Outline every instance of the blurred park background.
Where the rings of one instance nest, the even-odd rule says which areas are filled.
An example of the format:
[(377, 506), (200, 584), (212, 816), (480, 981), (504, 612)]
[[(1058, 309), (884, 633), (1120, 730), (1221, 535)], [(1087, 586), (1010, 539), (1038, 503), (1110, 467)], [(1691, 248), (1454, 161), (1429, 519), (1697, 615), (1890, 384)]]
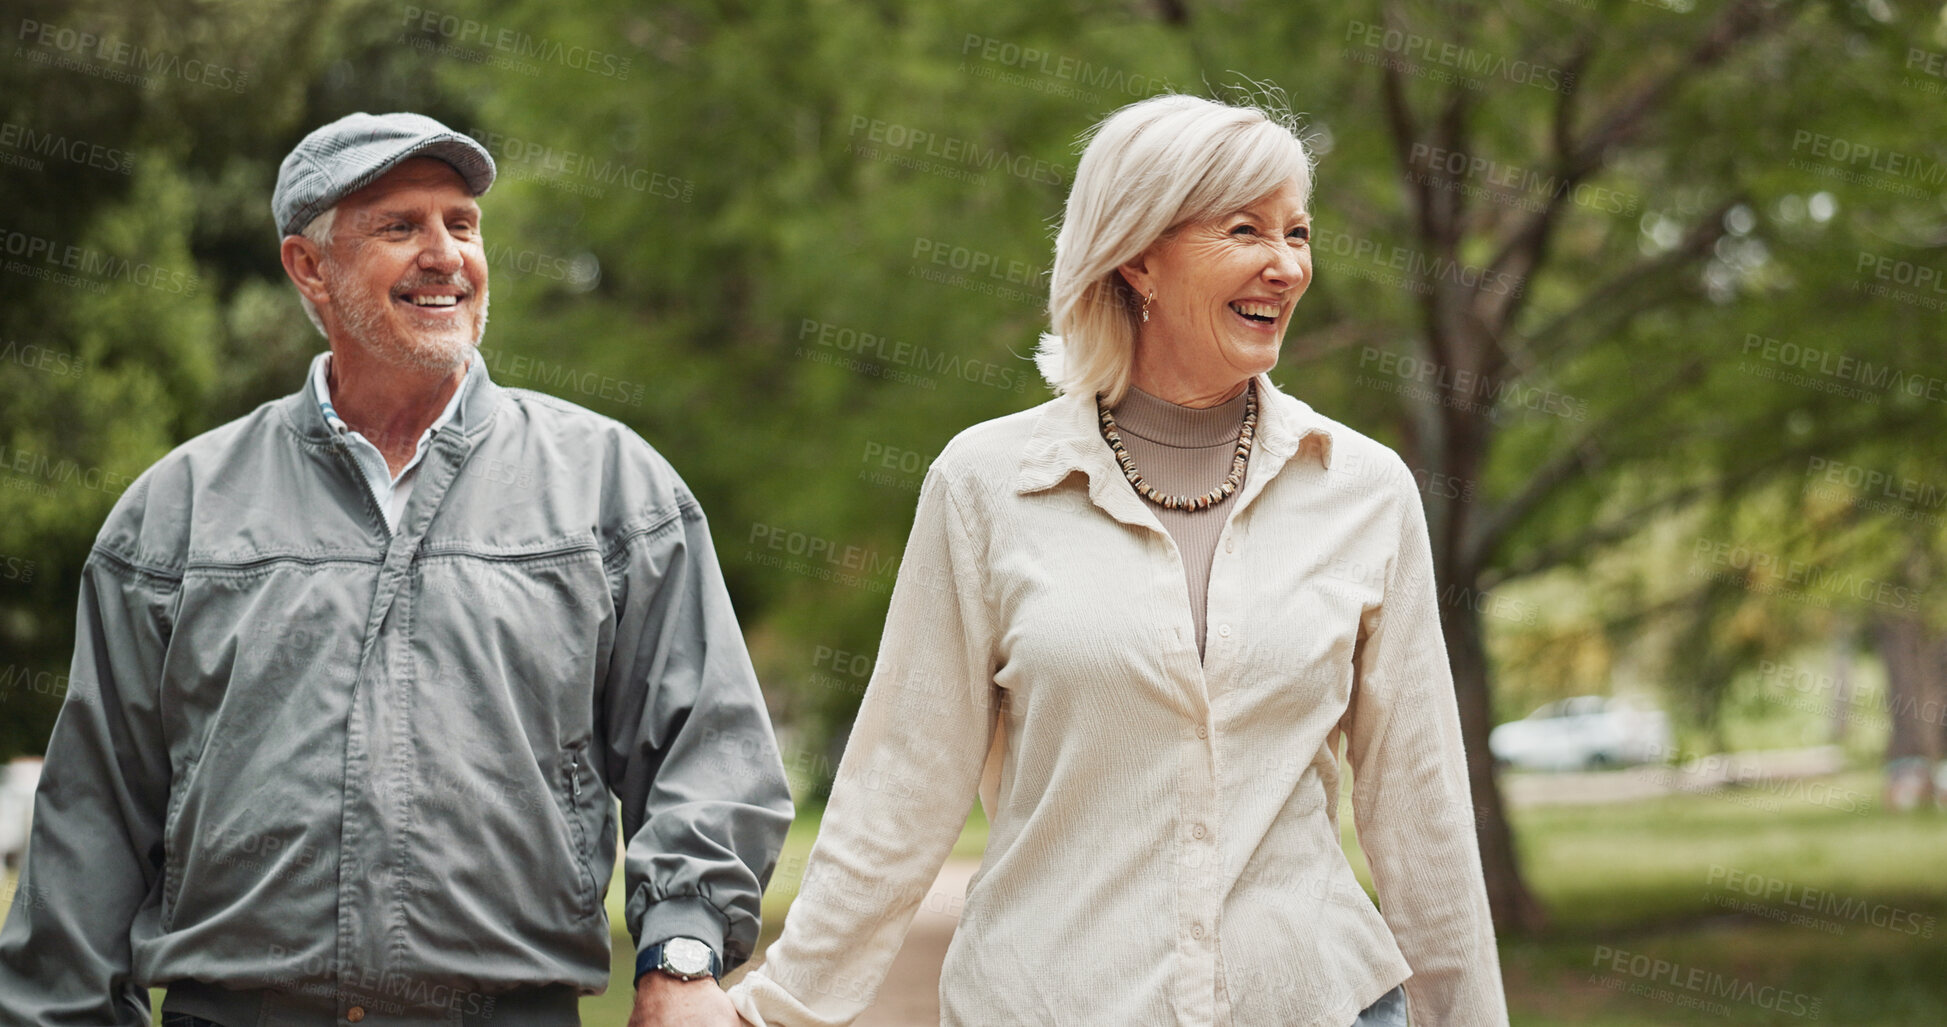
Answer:
[[(1947, 1023), (1947, 763), (1947, 9), (1937, 2), (1626, 0), (1302, 4), (1245, 0), (661, 2), (258, 0), (3, 0), (0, 20), (0, 758), (40, 754), (66, 685), (78, 574), (96, 529), (126, 484), (174, 445), (294, 389), (321, 341), (279, 268), (268, 200), (279, 160), (311, 128), (351, 111), (419, 110), (477, 137), (500, 163), (484, 222), (496, 309), (482, 348), (499, 383), (551, 392), (627, 422), (666, 454), (704, 502), (800, 800), (802, 817), (767, 899), (767, 939), (781, 923), (865, 681), (924, 468), (957, 430), (1048, 398), (1027, 357), (1045, 321), (1045, 270), (1082, 130), (1118, 106), (1163, 91), (1284, 98), (1318, 155), (1314, 283), (1297, 311), (1276, 377), (1285, 390), (1401, 451), (1423, 487), (1515, 1024)], [(886, 993), (922, 1006), (957, 904), (951, 875), (980, 854), (975, 818)], [(1545, 710), (1615, 716), (1528, 722), (1529, 740), (1583, 739), (1497, 769), (1489, 729), (1582, 696), (1611, 698)], [(1601, 742), (1625, 708), (1661, 714), (1642, 752)], [(620, 953), (616, 987), (586, 1005), (591, 1022), (622, 1023), (629, 990)]]

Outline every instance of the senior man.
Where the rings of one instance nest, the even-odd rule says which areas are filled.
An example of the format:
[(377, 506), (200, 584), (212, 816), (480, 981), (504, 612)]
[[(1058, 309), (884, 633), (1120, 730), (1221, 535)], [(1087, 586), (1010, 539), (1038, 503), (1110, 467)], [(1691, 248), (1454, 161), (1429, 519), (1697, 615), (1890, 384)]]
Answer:
[(489, 306), (479, 197), (495, 176), (487, 151), (426, 116), (355, 114), (310, 133), (282, 163), (273, 200), (284, 267), (329, 345), (295, 393), (182, 445), (142, 475), (115, 506), (84, 567), (71, 686), (49, 744), (27, 864), (0, 940), (0, 1024), (148, 1024), (147, 986), (166, 986), (165, 1022), (190, 1025), (578, 1024), (577, 998), (607, 986), (612, 948), (603, 897), (617, 856), (615, 795), (626, 842), (627, 923), (638, 944), (635, 1024), (739, 1024), (715, 977), (748, 958), (759, 932), (759, 901), (793, 812), (774, 739), (697, 502), (667, 463), (627, 427), (557, 398), (494, 385), (476, 351)]

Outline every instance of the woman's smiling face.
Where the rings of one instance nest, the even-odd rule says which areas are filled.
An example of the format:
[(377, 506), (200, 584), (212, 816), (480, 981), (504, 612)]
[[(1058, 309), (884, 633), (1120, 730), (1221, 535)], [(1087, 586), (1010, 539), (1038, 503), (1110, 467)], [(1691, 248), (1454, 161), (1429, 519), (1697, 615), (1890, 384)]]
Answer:
[(1249, 378), (1275, 367), (1293, 308), (1311, 280), (1310, 215), (1305, 209), (1302, 182), (1295, 178), (1245, 208), (1213, 219), (1186, 223), (1120, 270), (1139, 296), (1154, 296), (1136, 344), (1134, 382), (1144, 390), (1185, 405), (1209, 405), (1235, 395)]

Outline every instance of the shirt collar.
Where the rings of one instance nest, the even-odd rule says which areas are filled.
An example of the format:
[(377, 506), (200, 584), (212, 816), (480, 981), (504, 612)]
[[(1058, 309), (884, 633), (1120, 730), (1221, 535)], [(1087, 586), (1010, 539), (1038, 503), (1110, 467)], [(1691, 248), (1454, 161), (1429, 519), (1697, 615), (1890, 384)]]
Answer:
[[(1113, 455), (1101, 435), (1094, 396), (1071, 391), (1046, 405), (1022, 453), (1015, 487), (1023, 495), (1050, 488), (1075, 471), (1121, 477), (1120, 470), (1114, 466)], [(1280, 391), (1265, 374), (1258, 375), (1259, 419), (1254, 459), (1268, 459), (1281, 465), (1300, 452), (1314, 452), (1322, 467), (1329, 470), (1334, 439), (1330, 423), (1307, 404)]]
[[(331, 402), (328, 381), (329, 368), (332, 354), (327, 351), (314, 358), (310, 375), (313, 394), (325, 422), (334, 434), (344, 435), (352, 430), (336, 412)], [(454, 418), (468, 390), (467, 386), (476, 366), (481, 363), (471, 349), (468, 354), (469, 363), (466, 375), (439, 415), (420, 438), (419, 444), (423, 445), (425, 439), (443, 427)]]

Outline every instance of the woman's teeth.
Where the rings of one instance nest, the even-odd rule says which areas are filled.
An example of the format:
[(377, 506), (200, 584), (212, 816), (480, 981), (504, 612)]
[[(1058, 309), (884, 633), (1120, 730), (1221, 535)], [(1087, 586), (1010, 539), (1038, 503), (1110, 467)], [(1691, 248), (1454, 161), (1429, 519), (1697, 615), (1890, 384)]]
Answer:
[(1278, 305), (1274, 304), (1254, 302), (1234, 302), (1229, 305), (1232, 310), (1253, 321), (1266, 322), (1275, 321), (1280, 311)]

